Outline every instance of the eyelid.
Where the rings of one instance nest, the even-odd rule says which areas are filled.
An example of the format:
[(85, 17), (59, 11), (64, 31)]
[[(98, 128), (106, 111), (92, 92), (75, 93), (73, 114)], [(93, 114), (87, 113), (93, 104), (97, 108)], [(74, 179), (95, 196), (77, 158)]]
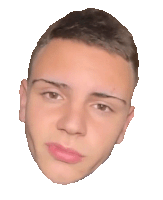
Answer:
[[(63, 98), (62, 95), (61, 96), (58, 92), (54, 91), (45, 91), (47, 92), (42, 92), (41, 95), (45, 95), (49, 93), (54, 93)], [(47, 98), (50, 99), (52, 98)]]
[[(108, 108), (110, 110), (108, 111), (104, 111), (100, 109), (96, 109), (104, 113), (113, 112), (113, 109), (111, 107), (104, 103), (99, 103), (101, 102), (94, 104), (95, 105), (102, 105)], [(55, 91), (44, 91), (46, 92), (42, 92), (41, 95), (44, 95), (48, 93), (54, 93), (58, 95), (63, 98), (62, 95)], [(52, 98), (47, 98), (50, 99)]]
[(104, 111), (100, 109), (96, 109), (99, 110), (104, 113), (113, 112), (113, 109), (109, 106), (103, 103), (98, 103), (93, 105), (102, 105), (108, 108), (110, 110), (108, 111)]

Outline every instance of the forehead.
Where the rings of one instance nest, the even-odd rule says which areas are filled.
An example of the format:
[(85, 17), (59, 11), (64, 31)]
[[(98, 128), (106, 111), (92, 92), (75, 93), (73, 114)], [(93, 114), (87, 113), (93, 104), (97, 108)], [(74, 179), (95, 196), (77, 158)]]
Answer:
[(97, 89), (110, 90), (110, 92), (116, 92), (125, 97), (130, 97), (133, 89), (134, 80), (133, 76), (133, 72), (131, 67), (129, 63), (121, 57), (114, 54), (110, 54), (104, 50), (93, 46), (89, 46), (83, 43), (65, 39), (56, 39), (51, 41), (48, 45), (41, 49), (33, 64), (33, 67), (31, 79), (36, 79), (43, 78), (53, 80), (57, 80), (71, 86), (72, 88), (77, 89), (89, 89)]

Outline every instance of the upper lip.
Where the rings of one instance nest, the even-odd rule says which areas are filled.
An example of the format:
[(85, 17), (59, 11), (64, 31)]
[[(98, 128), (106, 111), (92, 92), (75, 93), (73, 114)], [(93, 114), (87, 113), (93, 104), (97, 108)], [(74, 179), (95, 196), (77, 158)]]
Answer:
[(69, 153), (75, 154), (81, 157), (83, 157), (83, 155), (82, 155), (78, 152), (75, 150), (71, 148), (67, 148), (58, 143), (56, 143), (50, 142), (45, 144), (48, 146), (49, 146), (53, 145)]

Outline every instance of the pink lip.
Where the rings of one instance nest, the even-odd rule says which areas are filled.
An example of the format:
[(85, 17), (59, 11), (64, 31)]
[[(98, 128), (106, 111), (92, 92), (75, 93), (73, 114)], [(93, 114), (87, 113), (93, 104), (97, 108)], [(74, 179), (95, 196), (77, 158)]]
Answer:
[(75, 163), (80, 162), (82, 161), (82, 157), (85, 157), (76, 151), (70, 148), (66, 148), (61, 145), (57, 143), (46, 143), (46, 144), (48, 147), (49, 152), (52, 156), (58, 160), (59, 160), (70, 163)]

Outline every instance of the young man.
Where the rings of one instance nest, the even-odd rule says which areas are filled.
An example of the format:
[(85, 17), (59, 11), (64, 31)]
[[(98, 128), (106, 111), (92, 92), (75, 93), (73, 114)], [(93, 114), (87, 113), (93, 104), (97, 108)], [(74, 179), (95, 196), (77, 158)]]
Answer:
[(132, 95), (138, 80), (138, 58), (137, 49), (134, 43), (132, 36), (125, 27), (120, 24), (116, 19), (106, 12), (94, 9), (85, 9), (87, 10), (72, 12), (49, 27), (49, 28), (40, 39), (32, 55), (28, 73), (28, 79), (22, 81), (20, 89), (20, 120), (25, 123), (25, 130), (30, 151), (35, 161), (45, 176), (55, 183), (62, 184), (68, 184), (82, 179), (95, 171), (101, 164), (105, 162), (110, 155), (115, 144), (121, 143), (128, 125), (134, 115), (134, 108), (131, 104)]

